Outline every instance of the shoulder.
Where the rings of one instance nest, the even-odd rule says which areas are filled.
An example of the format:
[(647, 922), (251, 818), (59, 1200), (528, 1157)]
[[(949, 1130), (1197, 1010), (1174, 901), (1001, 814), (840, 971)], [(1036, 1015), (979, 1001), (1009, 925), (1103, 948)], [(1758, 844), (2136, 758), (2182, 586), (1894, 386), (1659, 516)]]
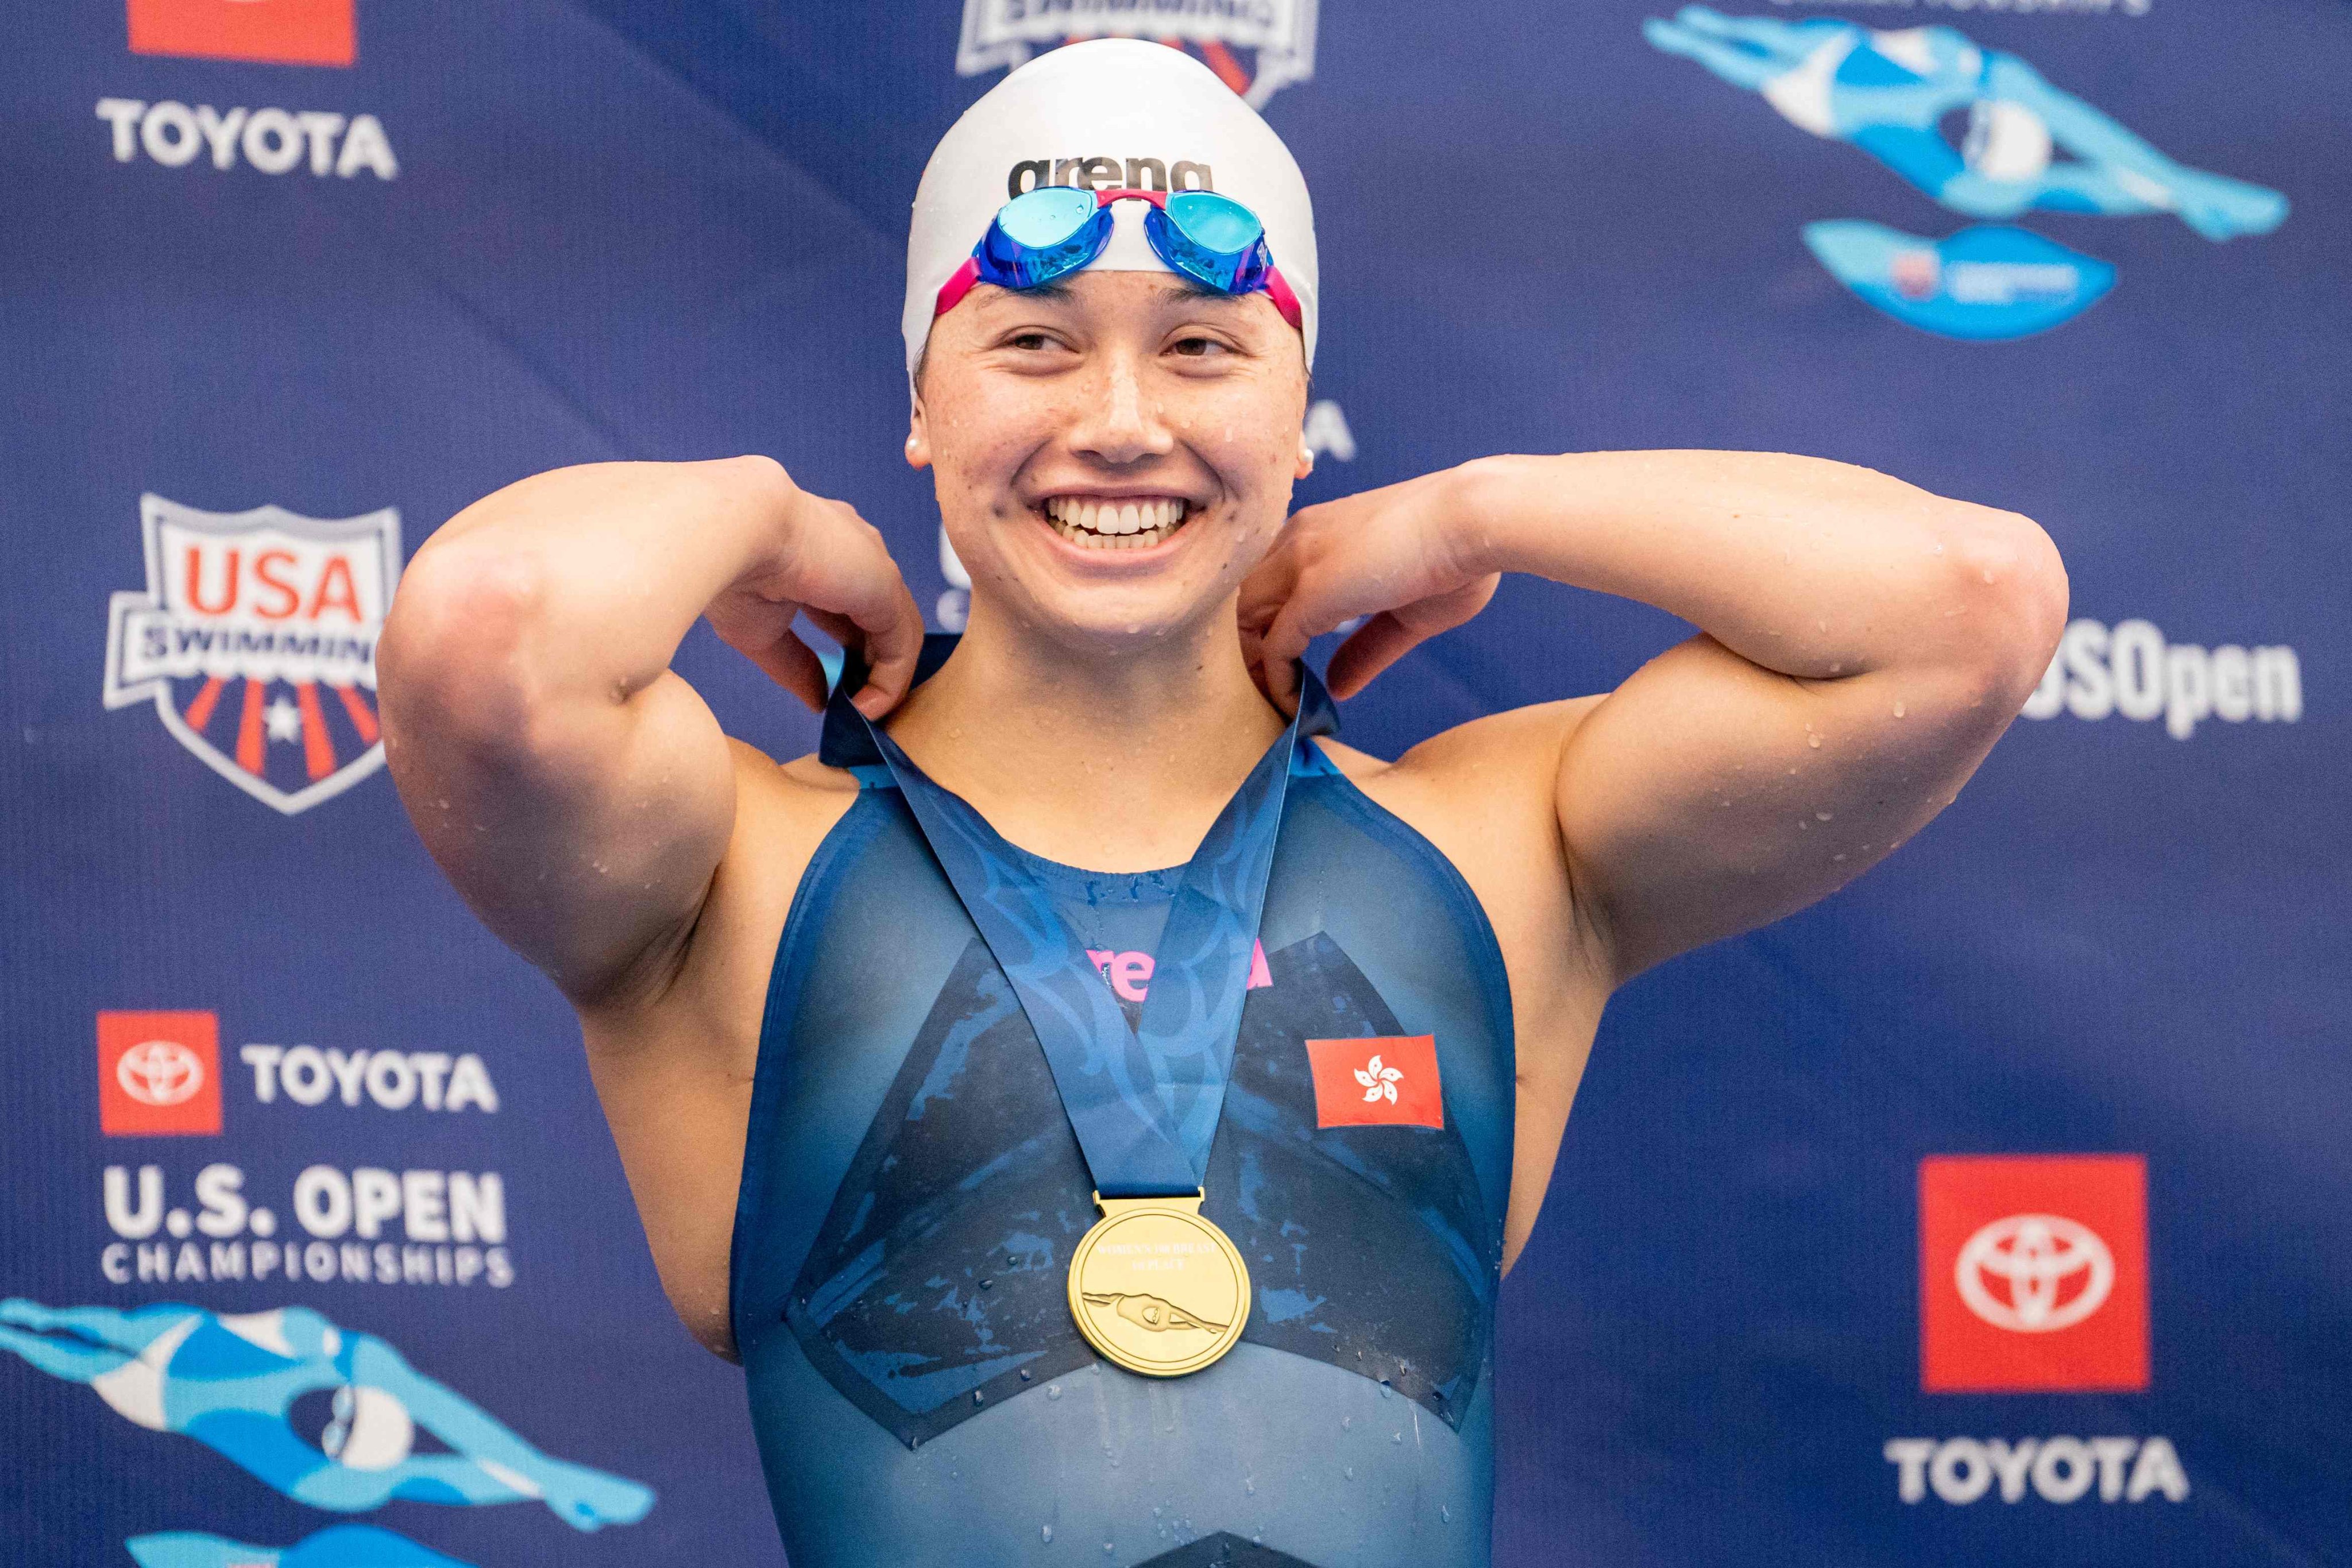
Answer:
[(1391, 763), (1338, 742), (1317, 742), (1342, 774), (1368, 797), (1417, 832), (1454, 865), (1478, 900), (1501, 946), (1517, 989), (1548, 994), (1562, 984), (1580, 985), (1598, 952), (1578, 903), (1557, 810), (1559, 782), (1564, 748), (1601, 698), (1595, 696), (1528, 706), (1472, 721), (1425, 740)]

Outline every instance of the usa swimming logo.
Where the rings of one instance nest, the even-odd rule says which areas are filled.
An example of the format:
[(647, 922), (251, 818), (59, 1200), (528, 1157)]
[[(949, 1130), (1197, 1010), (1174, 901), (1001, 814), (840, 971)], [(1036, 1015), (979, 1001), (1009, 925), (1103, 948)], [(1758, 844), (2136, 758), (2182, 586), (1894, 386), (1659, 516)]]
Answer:
[[(2020, 56), (1984, 47), (1949, 26), (1873, 31), (1838, 17), (1731, 16), (1692, 5), (1643, 24), (1644, 37), (1661, 52), (1693, 61), (1724, 82), (1756, 93), (1780, 118), (1807, 135), (1852, 146), (1943, 208), (1987, 222), (1936, 241), (1859, 220), (1814, 223), (1803, 230), (1806, 246), (1838, 281), (1874, 308), (1917, 329), (1964, 341), (2008, 341), (2055, 327), (2095, 305), (2115, 284), (2114, 267), (2004, 221), (2035, 211), (2108, 217), (2166, 214), (2210, 242), (2271, 232), (2285, 219), (2290, 203), (2279, 191), (2177, 163), (2095, 107), (2053, 85)], [(1942, 129), (1948, 116), (1967, 117), (1956, 144)]]
[(289, 816), (341, 794), (383, 765), (374, 700), (376, 645), (402, 563), (398, 513), (390, 508), (341, 520), (314, 520), (269, 504), (236, 514), (207, 512), (149, 493), (141, 498), (147, 587), (111, 596), (103, 700), (110, 710), (150, 700), (165, 731), (213, 771), (256, 800)]
[(1281, 86), (1312, 79), (1318, 0), (965, 0), (956, 65), (959, 76), (971, 76), (1023, 64), (1040, 49), (1107, 36), (1153, 38), (1194, 54), (1252, 107), (1260, 109)]

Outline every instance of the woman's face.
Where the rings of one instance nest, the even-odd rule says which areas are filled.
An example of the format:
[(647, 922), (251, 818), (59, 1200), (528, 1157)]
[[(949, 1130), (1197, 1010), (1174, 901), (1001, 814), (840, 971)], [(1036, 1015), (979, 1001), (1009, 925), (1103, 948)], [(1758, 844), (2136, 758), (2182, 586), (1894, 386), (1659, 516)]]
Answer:
[(915, 467), (931, 466), (948, 536), (971, 577), (975, 614), (1003, 613), (1036, 632), (1097, 643), (1194, 631), (1223, 610), (1244, 575), (1269, 547), (1287, 515), (1292, 484), (1311, 466), (1299, 440), (1307, 387), (1300, 339), (1264, 294), (1229, 297), (1198, 291), (1170, 272), (1084, 271), (1036, 291), (980, 287), (934, 324), (924, 360), (907, 455)]

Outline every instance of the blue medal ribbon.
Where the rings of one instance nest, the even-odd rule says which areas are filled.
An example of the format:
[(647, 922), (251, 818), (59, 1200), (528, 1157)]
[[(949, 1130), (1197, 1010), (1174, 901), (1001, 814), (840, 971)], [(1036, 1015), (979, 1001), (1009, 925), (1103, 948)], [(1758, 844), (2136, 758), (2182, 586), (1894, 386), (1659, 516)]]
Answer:
[(1336, 731), (1336, 714), (1318, 679), (1301, 667), (1298, 712), (1219, 815), (1185, 869), (1155, 952), (1147, 1000), (1133, 1027), (1025, 859), (969, 803), (929, 779), (890, 738), (847, 703), (863, 676), (845, 670), (829, 706), (823, 761), (845, 767), (874, 760), (887, 766), (941, 868), (1013, 988), (1043, 1050), (1099, 1194), (1107, 1198), (1189, 1195), (1199, 1191), (1222, 1110), (1287, 786), (1299, 738)]

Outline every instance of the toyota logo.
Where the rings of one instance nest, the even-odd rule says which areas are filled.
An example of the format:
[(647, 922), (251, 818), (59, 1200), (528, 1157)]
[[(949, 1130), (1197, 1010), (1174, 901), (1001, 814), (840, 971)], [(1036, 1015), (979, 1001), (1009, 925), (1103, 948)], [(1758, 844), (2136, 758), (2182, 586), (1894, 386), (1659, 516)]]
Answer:
[(2024, 1214), (1996, 1220), (1973, 1233), (1958, 1250), (1954, 1277), (1962, 1300), (1979, 1319), (2000, 1329), (2030, 1333), (2056, 1331), (2085, 1321), (2105, 1302), (2115, 1283), (2116, 1268), (2111, 1250), (2098, 1235), (2076, 1221), (2051, 1215)]
[(115, 1074), (119, 1086), (133, 1100), (149, 1106), (166, 1107), (180, 1104), (194, 1097), (205, 1086), (205, 1065), (196, 1053), (177, 1042), (156, 1038), (126, 1048), (118, 1060)]

